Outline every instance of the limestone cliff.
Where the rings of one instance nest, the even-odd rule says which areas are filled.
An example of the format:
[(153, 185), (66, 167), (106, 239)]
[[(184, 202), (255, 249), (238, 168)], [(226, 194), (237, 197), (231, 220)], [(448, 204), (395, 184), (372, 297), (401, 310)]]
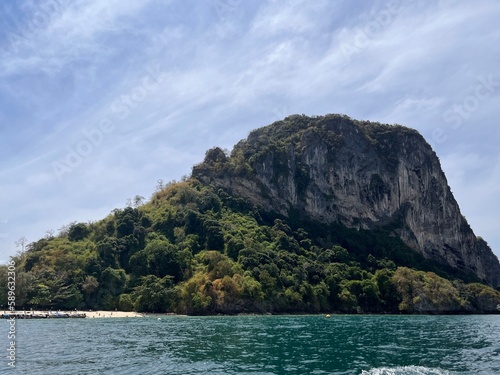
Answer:
[(400, 126), (357, 121), (341, 115), (312, 117), (293, 115), (269, 126), (252, 131), (248, 138), (238, 143), (228, 159), (220, 150), (211, 149), (203, 163), (193, 168), (193, 176), (203, 182), (213, 184), (249, 201), (265, 210), (286, 216), (296, 211), (304, 217), (325, 222), (338, 221), (349, 227), (369, 229), (391, 225), (397, 235), (409, 246), (427, 258), (473, 273), (494, 287), (500, 286), (500, 263), (485, 242), (474, 235), (451, 192), (437, 157), (429, 145), (417, 131)]

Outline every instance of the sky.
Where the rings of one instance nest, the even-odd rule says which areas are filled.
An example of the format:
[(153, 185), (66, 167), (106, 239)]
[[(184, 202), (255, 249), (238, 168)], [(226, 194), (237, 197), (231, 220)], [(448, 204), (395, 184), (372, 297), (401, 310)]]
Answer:
[(500, 48), (500, 2), (493, 0), (394, 1), (328, 0), (303, 1), (185, 0), (2, 0), (0, 6), (0, 264), (23, 248), (15, 243), (24, 236), (29, 244), (72, 222), (86, 222), (102, 219), (116, 208), (124, 208), (128, 199), (140, 194), (149, 200), (159, 180), (170, 181), (190, 174), (193, 165), (202, 161), (206, 150), (216, 145), (229, 150), (252, 130), (294, 114), (319, 115), (338, 112), (356, 119), (404, 125), (418, 130), (435, 149), (462, 212), (477, 235), (482, 236), (500, 256), (500, 232), (498, 225), (500, 182)]

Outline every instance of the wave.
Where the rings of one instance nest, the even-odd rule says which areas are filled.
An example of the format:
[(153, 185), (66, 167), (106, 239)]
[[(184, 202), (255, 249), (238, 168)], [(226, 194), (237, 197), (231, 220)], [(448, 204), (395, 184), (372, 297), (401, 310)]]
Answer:
[(452, 375), (452, 373), (448, 371), (436, 368), (430, 368), (419, 366), (402, 366), (400, 367), (395, 367), (391, 368), (387, 367), (377, 368), (371, 369), (367, 371), (363, 370), (360, 375)]

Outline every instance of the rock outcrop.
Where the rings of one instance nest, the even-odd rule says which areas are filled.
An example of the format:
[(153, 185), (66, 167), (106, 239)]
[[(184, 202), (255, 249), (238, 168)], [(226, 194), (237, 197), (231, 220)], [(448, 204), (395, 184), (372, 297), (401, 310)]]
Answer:
[(248, 138), (238, 143), (228, 158), (218, 149), (209, 150), (203, 163), (193, 168), (193, 177), (229, 191), (232, 195), (241, 197), (266, 210), (287, 216), (294, 212), (308, 218), (324, 222), (338, 221), (349, 227), (368, 229), (391, 226), (396, 234), (410, 247), (425, 257), (467, 272), (472, 272), (491, 286), (500, 286), (500, 263), (486, 243), (473, 233), (451, 192), (437, 156), (425, 140), (417, 131), (401, 126), (357, 121), (341, 115), (314, 117), (294, 115), (268, 126), (251, 132)]

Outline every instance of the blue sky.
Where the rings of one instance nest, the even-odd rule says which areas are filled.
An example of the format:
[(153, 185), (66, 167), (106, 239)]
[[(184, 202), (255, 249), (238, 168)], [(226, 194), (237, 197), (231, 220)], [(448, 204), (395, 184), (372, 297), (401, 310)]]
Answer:
[(24, 235), (30, 243), (70, 222), (99, 220), (137, 194), (149, 199), (158, 179), (169, 181), (190, 173), (192, 166), (202, 160), (207, 149), (216, 145), (229, 149), (252, 130), (294, 113), (313, 115), (343, 113), (357, 119), (402, 124), (419, 130), (436, 150), (460, 207), (474, 230), (500, 255), (500, 232), (498, 228), (500, 181), (500, 71), (499, 29), (500, 3), (494, 0), (462, 1), (311, 1), (175, 0), (37, 1), (5, 0), (0, 5), (0, 263), (16, 252), (15, 241)]

